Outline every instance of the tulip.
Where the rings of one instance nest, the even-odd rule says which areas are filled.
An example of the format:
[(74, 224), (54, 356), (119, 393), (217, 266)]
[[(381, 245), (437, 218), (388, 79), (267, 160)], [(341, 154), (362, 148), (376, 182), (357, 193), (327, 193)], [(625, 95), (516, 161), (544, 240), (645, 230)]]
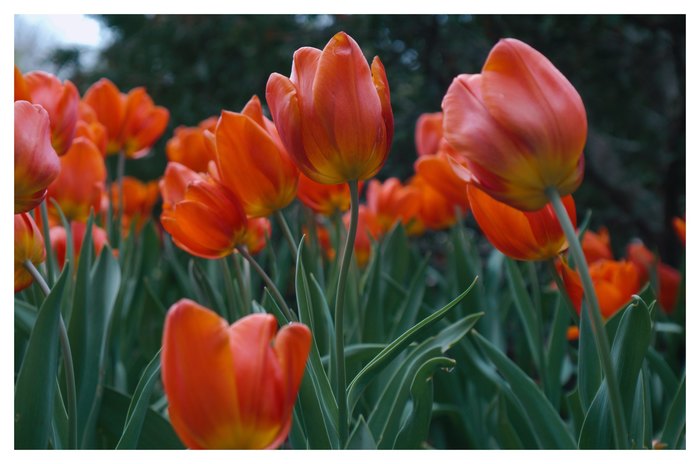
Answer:
[[(382, 235), (382, 227), (376, 215), (368, 208), (364, 205), (360, 205), (358, 212), (358, 232), (355, 237), (354, 246), (355, 257), (359, 267), (365, 267), (369, 260), (371, 252), (371, 246), (373, 241), (377, 241)], [(349, 211), (343, 217), (343, 221), (346, 229), (350, 227), (350, 222), (351, 216)]]
[[(67, 255), (67, 234), (64, 226), (53, 226), (49, 231), (51, 247), (56, 256), (59, 267), (62, 271)], [(84, 222), (74, 221), (70, 221), (73, 252), (73, 259), (75, 263), (80, 255), (86, 232), (87, 226)], [(103, 248), (108, 242), (107, 234), (105, 230), (93, 224), (92, 231), (92, 240), (95, 256), (99, 256)]]
[(434, 154), (438, 152), (443, 136), (442, 120), (443, 118), (442, 112), (426, 113), (420, 115), (416, 123), (415, 134), (415, 144), (419, 156)]
[(463, 215), (469, 210), (469, 202), (467, 196), (467, 182), (456, 173), (451, 166), (458, 162), (454, 160), (451, 161), (446, 153), (437, 153), (439, 154), (421, 156), (414, 164), (415, 172), (429, 183), (431, 187), (440, 192), (448, 201), (454, 207), (458, 207)]
[(601, 259), (612, 260), (613, 256), (612, 250), (610, 244), (610, 238), (607, 228), (601, 227), (597, 233), (587, 230), (584, 233), (581, 245), (583, 250), (587, 263), (591, 264)]
[(218, 117), (211, 117), (201, 122), (197, 127), (188, 127), (180, 126), (175, 129), (173, 137), (166, 142), (166, 154), (169, 161), (180, 163), (197, 172), (207, 172), (209, 162), (215, 160), (215, 151), (210, 150), (205, 139), (205, 130), (214, 131), (218, 121)]
[(89, 105), (94, 110), (98, 120), (106, 129), (108, 137), (107, 154), (116, 154), (121, 148), (120, 137), (126, 109), (126, 96), (120, 93), (119, 89), (108, 79), (102, 78), (88, 89), (83, 97), (83, 101)]
[(637, 269), (640, 287), (648, 281), (652, 272), (655, 272), (656, 286), (655, 292), (663, 310), (668, 313), (672, 312), (675, 307), (678, 295), (678, 290), (681, 278), (680, 273), (675, 269), (668, 265), (657, 260), (656, 256), (641, 242), (635, 242), (628, 245), (627, 250), (627, 258)]
[(15, 157), (14, 162), (14, 193), (15, 203), (14, 210), (15, 214), (28, 211), (39, 205), (46, 195), (49, 184), (58, 176), (60, 168), (59, 158), (51, 145), (50, 124), (48, 112), (38, 105), (33, 105), (26, 101), (15, 101), (14, 106), (15, 117), (14, 122)]
[(419, 235), (425, 232), (426, 229), (431, 230), (441, 230), (452, 226), (457, 220), (455, 209), (453, 204), (441, 193), (437, 190), (420, 175), (416, 175), (409, 181), (408, 185), (416, 189), (419, 193), (418, 197), (420, 205), (417, 220), (410, 223), (407, 228), (408, 235)]
[(144, 88), (138, 87), (130, 91), (126, 98), (124, 120), (120, 136), (121, 148), (127, 158), (141, 158), (147, 154), (166, 129), (169, 118), (169, 111), (164, 107), (156, 106)]
[(16, 293), (28, 287), (33, 281), (33, 276), (25, 269), (24, 262), (29, 261), (36, 266), (45, 260), (46, 254), (43, 238), (38, 228), (31, 215), (27, 213), (21, 213), (14, 216), (14, 252), (15, 256), (14, 275), (14, 291)]
[(684, 246), (686, 242), (685, 237), (686, 239), (686, 227), (685, 220), (678, 217), (673, 217), (673, 226), (677, 236)]
[(372, 178), (380, 169), (386, 160), (393, 137), (394, 127), (389, 88), (384, 68), (379, 58), (375, 57), (370, 68), (358, 44), (344, 32), (338, 32), (322, 50), (304, 46), (295, 52), (290, 79), (274, 72), (267, 82), (266, 98), (281, 139), (300, 170), (314, 181), (325, 184), (335, 184)]
[[(140, 231), (144, 224), (150, 217), (153, 208), (159, 197), (159, 192), (158, 181), (142, 182), (135, 178), (127, 176), (123, 178), (122, 188), (124, 201), (123, 206), (122, 226), (124, 232), (128, 233), (130, 225), (134, 220), (136, 224), (136, 231)], [(119, 188), (117, 184), (112, 184), (111, 189), (111, 201), (113, 205), (118, 203)]]
[(176, 162), (169, 162), (166, 167), (163, 177), (159, 182), (159, 187), (163, 201), (162, 208), (164, 212), (171, 210), (174, 205), (184, 199), (186, 188), (188, 184), (194, 181), (205, 178), (203, 176), (195, 172), (186, 166)]
[(246, 231), (242, 240), (251, 255), (255, 255), (264, 249), (271, 234), (271, 222), (266, 218), (248, 218)]
[(412, 221), (416, 220), (420, 207), (420, 193), (416, 187), (402, 185), (398, 178), (392, 177), (382, 183), (377, 180), (371, 180), (368, 186), (366, 195), (367, 201), (367, 207), (375, 216), (380, 225), (382, 234), (388, 232), (396, 222), (401, 222), (405, 227)]
[(350, 209), (351, 200), (349, 187), (346, 183), (338, 184), (322, 184), (313, 180), (302, 173), (300, 173), (297, 190), (297, 196), (301, 202), (316, 213), (329, 217), (334, 215), (337, 212), (344, 212)]
[(298, 170), (282, 144), (274, 126), (263, 114), (259, 99), (254, 95), (240, 114), (223, 110), (216, 127), (215, 136), (217, 159), (217, 169), (220, 181), (240, 198), (247, 215), (251, 217), (265, 217), (285, 207), (294, 200), (299, 176)]
[(547, 189), (555, 189), (561, 197), (570, 194), (577, 189), (583, 178), (583, 152), (587, 131), (586, 113), (581, 98), (574, 88), (548, 59), (528, 45), (515, 39), (502, 39), (491, 51), (479, 75), (462, 74), (454, 79), (442, 101), (444, 136), (452, 147), (468, 161), (467, 166), (477, 185), (494, 198), (521, 210), (533, 211), (541, 209), (548, 203)]
[(85, 137), (91, 140), (99, 150), (103, 157), (105, 157), (108, 143), (108, 137), (106, 128), (97, 118), (95, 111), (88, 105), (81, 100), (78, 107), (78, 119), (76, 127), (75, 137)]
[[(101, 198), (104, 191), (107, 173), (104, 159), (95, 145), (87, 138), (81, 137), (75, 139), (69, 150), (60, 160), (61, 169), (59, 175), (48, 188), (48, 197), (56, 200), (67, 219), (76, 221), (85, 222), (89, 216), (91, 208), (98, 212), (101, 208)], [(57, 215), (51, 206), (49, 210), (52, 214)]]
[[(468, 194), (473, 216), (484, 234), (492, 245), (506, 255), (514, 259), (527, 261), (546, 260), (556, 257), (568, 248), (568, 243), (551, 206), (547, 205), (539, 211), (529, 212), (523, 212), (493, 198), (479, 188), (473, 185), (468, 185)], [(575, 203), (570, 195), (563, 199), (569, 216), (572, 222), (576, 223)]]
[(14, 101), (23, 100), (27, 101), (31, 101), (31, 96), (26, 82), (19, 68), (15, 64), (14, 71)]
[(229, 255), (243, 242), (245, 235), (247, 222), (245, 213), (240, 202), (235, 195), (222, 185), (210, 178), (202, 178), (188, 182), (182, 199), (163, 211), (161, 215), (161, 223), (166, 231), (170, 233), (176, 245), (191, 254), (204, 258), (215, 259)]
[(311, 344), (311, 334), (307, 326), (299, 323), (290, 323), (277, 331), (275, 318), (268, 314), (251, 314), (230, 325), (214, 312), (190, 300), (183, 299), (172, 305), (167, 314), (163, 334), (163, 345), (161, 357), (163, 386), (168, 400), (168, 413), (173, 427), (184, 444), (191, 449), (273, 449), (279, 447), (287, 437), (291, 426), (293, 408), (303, 375)]

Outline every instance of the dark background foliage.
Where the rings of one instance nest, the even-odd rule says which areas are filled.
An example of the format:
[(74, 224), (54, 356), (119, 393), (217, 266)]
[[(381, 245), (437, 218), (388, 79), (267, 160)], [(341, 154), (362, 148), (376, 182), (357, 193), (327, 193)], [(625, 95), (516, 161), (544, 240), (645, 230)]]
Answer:
[(266, 81), (272, 71), (289, 75), (293, 51), (302, 46), (323, 47), (334, 33), (343, 29), (357, 40), (368, 58), (378, 54), (384, 63), (391, 89), (396, 128), (395, 140), (389, 158), (379, 177), (409, 178), (415, 158), (414, 125), (420, 113), (438, 111), (446, 88), (458, 73), (478, 73), (491, 47), (502, 37), (515, 37), (528, 43), (546, 55), (579, 90), (588, 112), (589, 136), (585, 151), (586, 171), (584, 183), (575, 195), (581, 219), (586, 208), (593, 210), (592, 227), (608, 226), (617, 256), (622, 257), (625, 245), (632, 237), (639, 237), (651, 248), (659, 251), (664, 261), (677, 265), (683, 251), (670, 226), (672, 217), (685, 214), (685, 16), (580, 16), (310, 15), (158, 16), (105, 15), (100, 18), (113, 32), (116, 40), (102, 52), (95, 69), (80, 68), (77, 50), (66, 49), (55, 52), (54, 61), (66, 71), (82, 92), (101, 76), (110, 78), (124, 91), (143, 84), (156, 102), (171, 110), (171, 122), (165, 136), (149, 159), (127, 163), (127, 173), (147, 179), (158, 177), (165, 167), (164, 143), (177, 125), (193, 125), (223, 109), (239, 111), (254, 93), (264, 99)]

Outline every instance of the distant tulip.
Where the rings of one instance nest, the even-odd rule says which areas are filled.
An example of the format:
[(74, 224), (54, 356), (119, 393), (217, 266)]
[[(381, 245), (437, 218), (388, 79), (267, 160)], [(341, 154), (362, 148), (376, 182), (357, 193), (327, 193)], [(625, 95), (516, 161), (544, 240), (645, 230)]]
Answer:
[(161, 215), (161, 223), (167, 232), (171, 234), (174, 242), (177, 246), (189, 253), (203, 258), (216, 259), (231, 254), (237, 246), (243, 243), (246, 231), (247, 219), (241, 204), (237, 197), (225, 187), (212, 179), (199, 179), (189, 182), (186, 186), (183, 198), (179, 201), (170, 205), (170, 209), (164, 209)]
[(107, 154), (116, 154), (121, 148), (121, 143), (120, 139), (126, 108), (126, 96), (120, 92), (118, 88), (108, 79), (102, 78), (88, 89), (83, 97), (83, 101), (93, 108), (99, 122), (105, 126), (108, 136)]
[(248, 315), (231, 325), (212, 311), (190, 300), (183, 299), (172, 305), (167, 314), (163, 334), (163, 347), (161, 356), (163, 385), (168, 401), (168, 413), (173, 427), (184, 444), (191, 449), (275, 449), (285, 441), (291, 427), (293, 409), (311, 346), (311, 333), (305, 325), (296, 322), (286, 325), (278, 331), (274, 316), (267, 314)]
[(591, 264), (599, 260), (604, 259), (610, 260), (614, 259), (611, 247), (609, 234), (607, 228), (601, 226), (597, 233), (587, 230), (584, 233), (581, 244), (587, 263)]
[(655, 255), (641, 242), (633, 242), (627, 246), (627, 258), (637, 269), (640, 287), (650, 280), (650, 276), (654, 275), (656, 286), (654, 290), (657, 296), (662, 309), (669, 314), (675, 307), (676, 300), (681, 278), (680, 272), (666, 264), (659, 261)]
[(686, 225), (685, 220), (678, 217), (673, 217), (673, 226), (676, 233), (679, 239), (685, 247), (686, 241)]
[[(49, 231), (51, 247), (56, 256), (57, 262), (61, 270), (63, 269), (67, 255), (67, 233), (63, 226), (53, 226)], [(73, 251), (74, 255), (72, 258), (75, 264), (80, 255), (86, 232), (87, 227), (86, 223), (77, 221), (71, 221), (71, 232)], [(107, 234), (105, 230), (93, 224), (92, 231), (92, 240), (95, 256), (99, 256), (103, 248), (108, 242)]]
[(131, 90), (127, 95), (126, 99), (124, 120), (120, 137), (122, 149), (127, 158), (140, 158), (146, 155), (161, 136), (166, 129), (169, 118), (169, 111), (164, 107), (156, 106), (144, 88), (140, 87)]
[(479, 75), (462, 74), (454, 79), (442, 102), (444, 136), (452, 147), (469, 162), (467, 166), (480, 188), (498, 200), (518, 209), (530, 211), (539, 210), (548, 203), (546, 188), (555, 188), (562, 197), (578, 189), (583, 177), (583, 152), (587, 131), (586, 113), (581, 98), (569, 81), (562, 75), (546, 57), (528, 45), (515, 39), (502, 39), (491, 51)]
[[(382, 235), (382, 229), (379, 221), (375, 214), (364, 205), (359, 205), (357, 231), (354, 244), (354, 251), (356, 260), (359, 267), (365, 267), (370, 258), (372, 241), (378, 240)], [(350, 226), (350, 211), (343, 216), (343, 222), (347, 230)]]
[[(124, 233), (128, 233), (132, 220), (136, 223), (136, 231), (140, 231), (145, 222), (150, 218), (152, 210), (159, 197), (159, 192), (158, 181), (143, 182), (133, 177), (124, 176), (122, 185), (124, 202), (123, 207), (122, 225)], [(118, 204), (119, 189), (117, 184), (112, 184), (111, 189), (111, 204), (114, 205)]]
[(285, 207), (295, 199), (299, 172), (280, 140), (274, 125), (264, 116), (259, 99), (254, 95), (240, 114), (222, 110), (215, 132), (215, 138), (217, 158), (217, 168), (220, 181), (240, 198), (247, 215), (251, 217), (265, 217)]
[(415, 145), (419, 156), (433, 154), (437, 153), (443, 136), (442, 120), (443, 118), (442, 112), (436, 112), (434, 113), (425, 113), (420, 115), (416, 123), (415, 134)]
[(448, 199), (420, 175), (415, 175), (407, 184), (414, 188), (419, 192), (418, 196), (420, 203), (417, 220), (410, 223), (407, 228), (408, 235), (419, 235), (423, 233), (427, 230), (441, 230), (449, 227), (455, 224), (457, 219), (455, 207)]
[[(557, 256), (568, 248), (567, 241), (550, 204), (538, 211), (524, 212), (507, 205), (496, 200), (474, 185), (469, 185), (468, 192), (472, 213), (482, 231), (492, 245), (507, 256), (517, 260), (533, 261), (538, 260), (547, 260)], [(575, 204), (571, 196), (566, 196), (563, 201), (572, 223), (576, 224)]]
[(246, 230), (244, 237), (242, 240), (251, 255), (255, 255), (264, 249), (268, 240), (271, 236), (271, 222), (266, 218), (248, 218)]
[[(344, 212), (350, 209), (350, 191), (347, 183), (335, 184), (321, 184), (300, 173), (297, 190), (297, 196), (301, 202), (316, 213), (329, 217), (338, 212)], [(360, 183), (360, 191), (362, 187), (362, 183)]]
[(366, 193), (367, 204), (367, 208), (374, 213), (380, 225), (383, 234), (388, 232), (396, 222), (400, 222), (405, 226), (411, 222), (416, 220), (420, 207), (420, 192), (415, 187), (407, 185), (402, 185), (398, 178), (392, 177), (383, 182), (374, 179), (369, 182)]
[(14, 165), (14, 210), (15, 214), (28, 211), (39, 205), (45, 198), (49, 184), (58, 176), (60, 169), (59, 159), (51, 144), (49, 115), (41, 106), (32, 104), (26, 101), (16, 101), (14, 105), (14, 148), (15, 152)]
[(380, 169), (386, 160), (392, 142), (394, 127), (389, 88), (384, 68), (379, 58), (375, 57), (370, 68), (358, 44), (344, 32), (339, 32), (328, 42), (323, 51), (309, 47), (300, 48), (294, 55), (290, 78), (275, 73), (271, 75), (267, 84), (266, 98), (281, 139), (300, 170), (318, 183), (335, 184), (372, 178)]
[(452, 167), (456, 161), (450, 161), (446, 153), (439, 153), (431, 155), (425, 155), (418, 158), (414, 164), (415, 172), (429, 183), (434, 189), (438, 191), (449, 201), (452, 206), (460, 209), (462, 214), (466, 214), (469, 209), (469, 202), (467, 196), (467, 182), (462, 178), (456, 174)]
[(207, 172), (209, 162), (215, 160), (215, 152), (212, 152), (206, 144), (204, 132), (207, 130), (214, 131), (219, 117), (211, 117), (201, 122), (197, 127), (190, 127), (180, 126), (175, 129), (173, 137), (169, 139), (166, 145), (166, 154), (169, 161), (180, 163), (197, 172)]
[(108, 141), (107, 129), (105, 127), (97, 118), (95, 111), (88, 105), (85, 102), (81, 101), (78, 107), (78, 119), (76, 127), (75, 137), (85, 137), (91, 140), (95, 145), (103, 156), (106, 156), (107, 145)]
[(33, 282), (33, 278), (24, 266), (24, 261), (29, 261), (35, 265), (37, 265), (44, 261), (46, 256), (44, 241), (38, 228), (31, 215), (27, 213), (21, 213), (14, 216), (14, 289), (15, 293), (27, 288)]

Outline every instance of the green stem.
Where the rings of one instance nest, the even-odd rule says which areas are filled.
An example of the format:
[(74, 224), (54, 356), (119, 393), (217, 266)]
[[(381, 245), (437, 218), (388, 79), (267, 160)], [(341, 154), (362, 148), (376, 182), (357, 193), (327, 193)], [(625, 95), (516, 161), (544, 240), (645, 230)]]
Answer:
[(42, 231), (44, 239), (46, 251), (46, 263), (48, 283), (51, 287), (55, 282), (54, 275), (54, 255), (50, 240), (50, 234), (48, 216), (48, 212), (46, 200), (43, 200), (40, 205), (40, 215), (42, 223)]
[(621, 397), (611, 355), (610, 347), (593, 284), (583, 252), (574, 228), (559, 194), (555, 188), (547, 187), (546, 193), (552, 205), (569, 244), (569, 250), (576, 264), (583, 286), (587, 311), (592, 324), (592, 330), (597, 350), (604, 372), (609, 394), (611, 411), (616, 445), (618, 449), (627, 448), (627, 432)]
[[(59, 310), (59, 339), (63, 357), (66, 381), (69, 422), (69, 449), (77, 449), (77, 401), (74, 369), (71, 350), (66, 327), (62, 315)], [(32, 276), (41, 289), (45, 296), (49, 295), (50, 289), (40, 273), (31, 261), (27, 260), (22, 264)]]
[(569, 297), (563, 282), (556, 269), (555, 264), (553, 260), (547, 260), (547, 267), (553, 279), (556, 283), (557, 287), (565, 302), (565, 305), (569, 311), (572, 319), (577, 326), (581, 325), (580, 324), (580, 319), (578, 314), (570, 298)]
[(236, 278), (242, 298), (244, 302), (245, 306), (245, 312), (241, 317), (246, 314), (250, 314), (251, 310), (251, 302), (252, 300), (250, 295), (249, 288), (245, 281), (243, 271), (237, 258), (233, 253), (230, 258), (234, 265), (234, 270), (236, 274)]
[(295, 321), (297, 320), (293, 313), (286, 303), (279, 290), (272, 280), (264, 270), (250, 254), (244, 246), (240, 246), (236, 248), (242, 256), (246, 259), (264, 281), (270, 292), (287, 319), (290, 321)]
[(290, 251), (296, 262), (296, 256), (297, 246), (293, 237), (292, 233), (284, 216), (280, 210), (274, 211), (274, 215), (280, 226), (287, 241), (290, 248)]
[(117, 173), (117, 186), (118, 194), (117, 217), (117, 221), (115, 237), (116, 248), (118, 248), (121, 241), (123, 215), (124, 211), (124, 198), (123, 181), (125, 169), (125, 161), (126, 157), (123, 151), (118, 152)]
[(343, 329), (344, 315), (345, 290), (348, 272), (353, 252), (358, 220), (359, 202), (358, 180), (348, 182), (351, 195), (351, 216), (350, 225), (340, 263), (340, 269), (336, 297), (334, 322), (335, 326), (335, 345), (334, 358), (336, 369), (336, 397), (338, 404), (338, 429), (340, 446), (344, 449), (348, 436), (348, 414), (344, 349), (344, 333)]

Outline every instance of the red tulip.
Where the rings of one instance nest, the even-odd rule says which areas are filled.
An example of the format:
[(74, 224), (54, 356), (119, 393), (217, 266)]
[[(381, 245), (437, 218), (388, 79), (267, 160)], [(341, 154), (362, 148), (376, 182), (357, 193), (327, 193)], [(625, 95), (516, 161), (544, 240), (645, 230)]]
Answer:
[(456, 223), (457, 217), (454, 205), (441, 193), (437, 190), (425, 179), (421, 175), (416, 175), (409, 181), (408, 185), (416, 189), (419, 193), (418, 197), (420, 204), (417, 220), (410, 222), (407, 228), (408, 235), (419, 235), (425, 232), (426, 229), (431, 230), (441, 230), (449, 227)]
[(98, 120), (106, 129), (108, 137), (107, 154), (116, 154), (121, 148), (121, 143), (120, 139), (126, 108), (126, 96), (120, 92), (118, 88), (108, 79), (102, 78), (88, 89), (83, 97), (83, 101), (89, 105), (94, 110)]
[(246, 231), (242, 241), (246, 246), (250, 254), (254, 255), (263, 250), (266, 245), (268, 240), (271, 236), (271, 222), (266, 218), (248, 218)]
[(581, 245), (586, 259), (587, 263), (590, 264), (602, 259), (610, 260), (614, 259), (611, 247), (610, 246), (610, 238), (607, 228), (601, 227), (597, 233), (587, 230), (584, 233)]
[(416, 123), (415, 134), (415, 144), (419, 156), (434, 154), (438, 152), (443, 136), (442, 120), (443, 118), (442, 112), (426, 113), (420, 115)]
[[(125, 176), (122, 183), (123, 197), (123, 206), (122, 227), (124, 233), (128, 233), (132, 221), (136, 222), (136, 231), (140, 231), (146, 221), (150, 218), (152, 210), (159, 197), (159, 187), (158, 181), (143, 182), (133, 177)], [(111, 205), (119, 205), (119, 188), (117, 184), (112, 184), (111, 189)]]
[[(351, 201), (349, 187), (347, 183), (335, 184), (321, 184), (300, 173), (297, 190), (297, 196), (301, 202), (316, 213), (329, 217), (338, 212), (343, 212), (349, 210)], [(359, 190), (362, 190), (363, 183), (361, 181), (359, 185)]]
[(31, 215), (27, 213), (14, 214), (14, 289), (15, 293), (27, 288), (33, 281), (32, 275), (28, 272), (24, 266), (24, 261), (29, 261), (35, 265), (37, 265), (44, 261), (46, 256), (44, 241), (40, 232)]
[(410, 222), (416, 220), (420, 207), (420, 192), (414, 187), (409, 185), (403, 186), (398, 178), (392, 177), (381, 183), (378, 180), (374, 179), (369, 182), (366, 194), (367, 203), (367, 207), (375, 216), (380, 225), (382, 233), (388, 232), (396, 222), (400, 222), (406, 227)]
[(650, 280), (650, 275), (655, 272), (656, 286), (654, 290), (660, 304), (663, 310), (668, 313), (672, 312), (675, 307), (678, 295), (678, 289), (680, 285), (681, 277), (680, 273), (675, 269), (668, 265), (659, 261), (655, 255), (641, 242), (633, 242), (627, 246), (627, 258), (637, 269), (640, 287)]
[(469, 202), (467, 196), (467, 182), (462, 178), (453, 170), (452, 165), (459, 162), (454, 159), (450, 160), (446, 153), (440, 153), (431, 155), (425, 155), (418, 158), (414, 164), (415, 172), (446, 198), (453, 208), (458, 207), (461, 211), (463, 215), (469, 210)]
[(180, 163), (197, 172), (207, 172), (209, 162), (215, 160), (215, 152), (210, 150), (205, 139), (205, 131), (209, 130), (214, 131), (218, 121), (218, 117), (211, 117), (201, 122), (197, 127), (188, 127), (180, 126), (175, 129), (173, 137), (169, 139), (166, 145), (166, 154), (169, 161)]
[[(67, 255), (67, 234), (64, 226), (53, 226), (49, 231), (51, 247), (56, 256), (57, 262), (61, 270), (63, 269)], [(81, 251), (85, 236), (87, 227), (86, 223), (77, 221), (71, 221), (71, 232), (73, 251), (72, 261), (76, 263)], [(105, 230), (93, 224), (92, 231), (92, 240), (95, 256), (99, 256), (103, 248), (108, 242), (107, 234)]]
[(127, 158), (140, 158), (146, 155), (161, 136), (165, 130), (169, 119), (169, 111), (164, 107), (156, 106), (144, 88), (138, 87), (128, 93), (126, 99), (124, 119), (120, 137), (122, 149)]
[(198, 180), (203, 179), (204, 177), (186, 166), (176, 162), (169, 162), (166, 167), (163, 177), (159, 182), (159, 186), (163, 202), (162, 206), (163, 212), (169, 211), (177, 203), (184, 199), (187, 186), (192, 182)]
[(193, 449), (271, 449), (279, 447), (288, 435), (291, 425), (293, 408), (304, 371), (311, 344), (311, 333), (305, 325), (297, 323), (288, 324), (278, 331), (275, 317), (267, 314), (253, 314), (245, 317), (231, 325), (212, 311), (190, 300), (183, 299), (172, 305), (166, 317), (161, 358), (163, 386), (169, 402), (168, 413), (173, 427), (185, 445)]

